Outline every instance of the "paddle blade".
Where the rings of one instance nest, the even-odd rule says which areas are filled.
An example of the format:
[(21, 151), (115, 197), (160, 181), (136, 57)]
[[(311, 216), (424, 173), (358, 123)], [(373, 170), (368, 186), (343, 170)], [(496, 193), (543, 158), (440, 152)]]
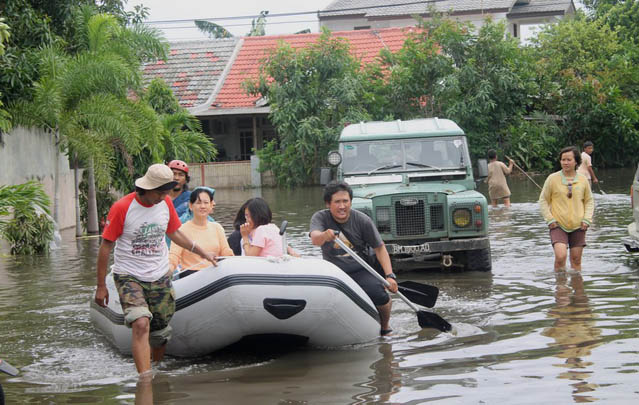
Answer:
[(1, 359), (0, 360), (0, 371), (10, 375), (12, 376), (16, 376), (18, 374), (18, 370), (17, 369)]
[(420, 327), (425, 328), (433, 328), (439, 330), (443, 332), (448, 332), (452, 330), (452, 325), (440, 316), (438, 314), (420, 310), (417, 312), (418, 320)]
[(398, 284), (399, 292), (406, 296), (410, 301), (424, 307), (432, 308), (435, 304), (438, 296), (439, 290), (437, 287), (412, 281), (404, 281)]

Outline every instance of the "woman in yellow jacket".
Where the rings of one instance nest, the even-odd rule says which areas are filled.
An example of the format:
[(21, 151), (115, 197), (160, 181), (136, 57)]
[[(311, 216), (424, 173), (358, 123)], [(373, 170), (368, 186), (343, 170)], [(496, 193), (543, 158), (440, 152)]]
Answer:
[(593, 221), (594, 204), (589, 182), (582, 174), (578, 174), (576, 169), (581, 163), (581, 156), (576, 147), (570, 146), (561, 150), (559, 155), (562, 170), (549, 175), (545, 182), (539, 198), (541, 212), (550, 230), (550, 236), (555, 256), (554, 269), (559, 270), (565, 268), (568, 250), (570, 250), (570, 262), (572, 269), (580, 271), (583, 248), (586, 244), (586, 231)]

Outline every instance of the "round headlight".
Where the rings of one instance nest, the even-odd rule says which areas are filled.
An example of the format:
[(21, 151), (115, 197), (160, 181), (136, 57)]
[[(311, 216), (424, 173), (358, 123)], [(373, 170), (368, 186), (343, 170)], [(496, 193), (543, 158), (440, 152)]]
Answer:
[(453, 212), (453, 221), (456, 226), (462, 228), (464, 228), (470, 225), (472, 214), (471, 216), (471, 211), (467, 209), (455, 209)]
[(337, 151), (330, 151), (328, 155), (328, 163), (333, 166), (336, 166), (340, 164), (342, 160), (342, 158), (341, 154)]

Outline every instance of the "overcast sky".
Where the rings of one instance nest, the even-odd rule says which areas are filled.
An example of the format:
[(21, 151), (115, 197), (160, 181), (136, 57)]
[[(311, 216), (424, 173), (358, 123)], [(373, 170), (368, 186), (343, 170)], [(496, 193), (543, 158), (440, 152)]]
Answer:
[[(142, 4), (150, 9), (147, 21), (164, 32), (165, 38), (171, 41), (177, 40), (204, 39), (208, 37), (202, 33), (194, 26), (193, 19), (219, 18), (257, 15), (263, 10), (268, 10), (270, 15), (274, 14), (298, 12), (315, 12), (323, 9), (334, 0), (265, 0), (259, 1), (248, 0), (129, 0), (126, 9), (131, 10), (137, 5)], [(309, 27), (313, 33), (320, 29), (316, 13), (311, 14), (283, 17), (267, 17), (266, 34), (270, 35), (294, 33)], [(244, 36), (251, 30), (251, 18), (239, 19), (217, 20), (213, 22), (223, 26), (235, 36)], [(170, 21), (172, 20), (191, 20), (185, 21), (155, 23), (161, 21)]]

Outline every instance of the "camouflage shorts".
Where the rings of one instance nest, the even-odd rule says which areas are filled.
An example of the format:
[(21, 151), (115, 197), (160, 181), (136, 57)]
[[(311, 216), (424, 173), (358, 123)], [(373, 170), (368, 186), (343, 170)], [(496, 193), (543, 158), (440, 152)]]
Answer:
[(122, 308), (125, 315), (127, 326), (137, 318), (141, 316), (146, 316), (151, 318), (150, 327), (151, 332), (163, 330), (167, 327), (175, 311), (175, 293), (171, 282), (171, 278), (167, 275), (154, 282), (147, 282), (141, 281), (131, 275), (114, 274), (114, 279), (119, 295)]

